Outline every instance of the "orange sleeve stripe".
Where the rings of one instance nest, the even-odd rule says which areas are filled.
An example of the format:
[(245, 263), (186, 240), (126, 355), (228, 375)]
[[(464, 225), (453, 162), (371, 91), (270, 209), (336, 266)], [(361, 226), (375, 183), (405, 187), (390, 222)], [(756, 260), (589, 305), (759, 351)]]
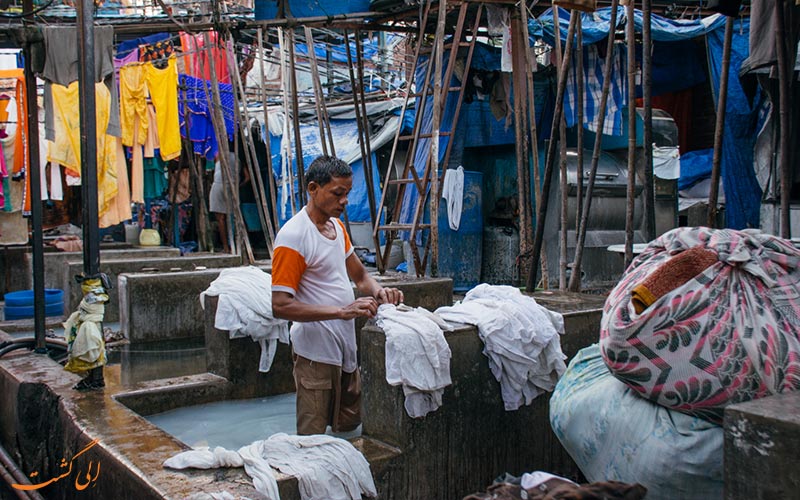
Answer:
[(272, 261), (272, 286), (285, 286), (297, 291), (303, 274), (307, 266), (303, 256), (295, 250), (288, 247), (281, 246), (275, 249)]
[(345, 244), (345, 255), (349, 252), (352, 247), (352, 243), (343, 223), (340, 219), (336, 219), (336, 220), (340, 227), (344, 236)]

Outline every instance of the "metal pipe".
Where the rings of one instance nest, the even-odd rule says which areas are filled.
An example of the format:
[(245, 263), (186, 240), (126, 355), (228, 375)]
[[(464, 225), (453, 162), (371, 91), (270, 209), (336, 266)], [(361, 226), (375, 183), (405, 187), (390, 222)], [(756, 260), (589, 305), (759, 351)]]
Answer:
[[(0, 445), (0, 462), (3, 466), (0, 469), (3, 473), (3, 479), (8, 482), (9, 486), (13, 484), (31, 485), (30, 481), (11, 457), (2, 445)], [(12, 487), (11, 489), (15, 492), (16, 496), (22, 500), (43, 500), (43, 496), (34, 490), (24, 491)], [(12, 482), (9, 482), (9, 477)]]
[[(551, 139), (548, 145), (542, 190), (542, 199), (537, 211), (536, 228), (533, 249), (533, 257), (530, 264), (530, 269), (526, 286), (528, 291), (532, 292), (535, 288), (537, 275), (537, 270), (543, 242), (544, 225), (547, 212), (549, 197), (549, 192), (552, 181), (553, 165), (555, 157), (555, 143), (554, 139), (560, 122), (563, 116), (563, 101), (566, 85), (569, 55), (571, 53), (576, 21), (574, 16), (570, 22), (566, 43), (565, 56), (559, 69), (556, 103), (553, 122), (551, 126)], [(560, 38), (560, 27), (556, 27), (555, 34)]]
[[(41, 193), (41, 169), (39, 153), (38, 103), (36, 78), (32, 69), (32, 58), (31, 44), (27, 37), (23, 47), (24, 56), (24, 73), (27, 99), (28, 169), (30, 177), (31, 210), (32, 220), (32, 253), (34, 308), (34, 328), (36, 339), (36, 353), (43, 354), (47, 352), (44, 340), (45, 336), (45, 302), (43, 232), (43, 215)], [(24, 0), (23, 5), (23, 10), (30, 13), (33, 9), (33, 0)]]
[(86, 276), (96, 275), (99, 271), (98, 185), (97, 178), (97, 135), (95, 89), (94, 28), (93, 18), (94, 0), (80, 0), (77, 10), (79, 74), (80, 114), (81, 188), (84, 272)]
[(601, 98), (596, 120), (596, 133), (590, 170), (580, 223), (578, 228), (575, 256), (569, 283), (569, 290), (575, 292), (579, 291), (582, 259), (584, 249), (587, 224), (600, 156), (607, 104), (610, 91), (611, 73), (614, 57), (614, 36), (616, 27), (618, 0), (612, 0), (606, 52), (606, 59), (603, 72), (603, 83), (601, 93)]
[(728, 86), (734, 17), (727, 17), (726, 22), (719, 90), (717, 104), (714, 143), (714, 150), (712, 162), (711, 182), (709, 196), (707, 218), (707, 226), (712, 228), (716, 227), (718, 191), (721, 174), (721, 161)]

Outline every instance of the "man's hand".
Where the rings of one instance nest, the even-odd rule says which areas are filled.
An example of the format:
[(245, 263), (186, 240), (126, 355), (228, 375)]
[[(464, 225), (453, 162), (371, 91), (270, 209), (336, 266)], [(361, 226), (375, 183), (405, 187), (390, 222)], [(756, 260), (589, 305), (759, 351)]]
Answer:
[(404, 301), (404, 297), (403, 292), (395, 288), (380, 288), (376, 294), (375, 298), (379, 304), (391, 304), (398, 305)]
[(352, 303), (340, 310), (340, 319), (344, 319), (347, 320), (359, 317), (364, 317), (373, 318), (377, 312), (378, 303), (373, 297), (362, 297), (357, 299)]

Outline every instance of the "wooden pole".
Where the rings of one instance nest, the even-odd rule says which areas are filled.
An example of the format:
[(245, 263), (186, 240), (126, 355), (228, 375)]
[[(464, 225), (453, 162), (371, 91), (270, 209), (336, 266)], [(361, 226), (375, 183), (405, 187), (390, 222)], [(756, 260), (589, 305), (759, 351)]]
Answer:
[[(535, 288), (537, 274), (536, 270), (539, 262), (543, 240), (545, 219), (547, 214), (550, 187), (552, 183), (553, 166), (555, 158), (556, 132), (563, 115), (563, 101), (566, 85), (569, 57), (572, 50), (572, 43), (576, 26), (573, 17), (570, 23), (567, 36), (565, 55), (559, 69), (556, 103), (553, 122), (551, 128), (551, 139), (548, 145), (540, 204), (537, 213), (535, 238), (533, 248), (533, 258), (531, 262), (526, 289), (532, 292)], [(555, 26), (555, 36), (560, 38), (560, 27)]]
[[(431, 276), (438, 277), (438, 237), (439, 187), (439, 139), (441, 119), (443, 58), (447, 0), (440, 0), (435, 38), (434, 63), (433, 115), (431, 136), (430, 166), (431, 170), (430, 207), (430, 245), (431, 259), (430, 264)], [(452, 50), (456, 50), (458, 40), (454, 40), (454, 45)], [(426, 196), (422, 192), (419, 196)]]
[(289, 44), (289, 56), (290, 74), (292, 105), (292, 119), (294, 131), (297, 174), (299, 185), (300, 199), (303, 204), (307, 203), (304, 174), (304, 160), (302, 148), (302, 142), (300, 130), (299, 113), (299, 97), (297, 87), (297, 80), (294, 31), (292, 27), (288, 32)]
[(309, 56), (312, 82), (312, 87), (315, 97), (314, 102), (319, 132), (320, 142), (323, 155), (328, 156), (329, 154), (321, 108), (324, 96), (319, 87), (319, 74), (317, 64), (313, 34), (309, 26), (304, 26), (304, 33), (306, 41), (307, 51)]
[(795, 57), (788, 58), (785, 11), (784, 0), (774, 0), (775, 4), (776, 28), (776, 49), (778, 72), (780, 136), (779, 148), (781, 205), (781, 225), (780, 230), (781, 238), (791, 239), (790, 199), (791, 193), (791, 176), (790, 147), (789, 143), (791, 131), (790, 90), (789, 77), (794, 74), (792, 63)]
[[(221, 101), (219, 86), (214, 58), (210, 52), (208, 59), (211, 79), (211, 90), (213, 102), (212, 115), (212, 121), (220, 150), (219, 158), (224, 180), (229, 188), (229, 192), (233, 214), (235, 229), (244, 246), (244, 257), (247, 264), (252, 264), (254, 260), (252, 250), (241, 212), (238, 196), (238, 179), (234, 178), (234, 170), (225, 146), (228, 142), (224, 124), (223, 109)], [(204, 50), (211, 51), (211, 43), (208, 33), (204, 33)]]
[(634, 2), (631, 0), (626, 6), (626, 35), (627, 57), (627, 86), (628, 94), (627, 98), (628, 116), (627, 186), (626, 211), (626, 229), (624, 265), (627, 270), (633, 258), (633, 248), (634, 230), (633, 226), (634, 218), (635, 188), (636, 175), (635, 171), (636, 151), (636, 113), (635, 104), (636, 76), (635, 41), (634, 10)]
[[(517, 185), (520, 209), (519, 213), (520, 241), (519, 255), (527, 255), (530, 241), (526, 239), (525, 233), (530, 234), (531, 223), (530, 192), (531, 188), (529, 172), (529, 152), (527, 114), (528, 98), (526, 73), (530, 72), (527, 62), (527, 38), (523, 33), (521, 15), (518, 11), (513, 15), (511, 20), (513, 80), (514, 96), (513, 95), (514, 107), (515, 139), (517, 167)], [(468, 77), (465, 73), (464, 78)], [(524, 2), (522, 4), (524, 10)]]
[[(537, 211), (541, 200), (541, 184), (539, 162), (537, 128), (535, 109), (535, 89), (532, 69), (536, 67), (537, 63), (529, 43), (528, 12), (526, 1), (522, 0), (520, 4), (522, 22), (523, 38), (526, 48), (526, 61), (527, 67), (526, 72), (530, 138), (533, 175), (533, 191), (535, 198), (534, 204), (530, 200), (530, 188), (527, 192), (527, 206), (521, 202), (520, 210), (527, 210), (528, 218), (531, 222), (521, 229), (520, 240), (525, 240), (525, 250), (521, 252), (519, 264), (521, 283), (527, 281), (527, 273), (530, 266), (529, 260), (531, 257), (530, 253), (533, 243), (533, 208)], [(547, 254), (542, 248), (541, 257), (542, 280), (546, 289), (549, 283), (549, 272), (547, 268)]]
[[(568, 204), (569, 192), (567, 170), (567, 151), (566, 118), (562, 115), (559, 125), (559, 159), (560, 187), (560, 208), (559, 255), (559, 290), (565, 290), (567, 285), (567, 253), (568, 241), (567, 237), (568, 229)], [(574, 24), (576, 31), (579, 18), (579, 14), (573, 9), (570, 16), (570, 24)], [(567, 60), (567, 64), (571, 64), (572, 54), (562, 55), (562, 58)]]
[(257, 41), (259, 49), (260, 71), (260, 85), (263, 110), (263, 118), (265, 126), (264, 141), (267, 153), (267, 163), (269, 174), (269, 186), (270, 200), (272, 205), (271, 215), (274, 229), (279, 227), (277, 197), (272, 160), (270, 131), (269, 130), (269, 125), (268, 102), (266, 90), (265, 66), (266, 60), (264, 52), (262, 27), (257, 29)]
[(583, 45), (582, 28), (582, 15), (577, 13), (578, 17), (576, 27), (577, 34), (576, 47), (576, 81), (577, 93), (576, 97), (577, 115), (577, 137), (576, 200), (576, 212), (575, 227), (576, 235), (580, 221), (580, 217), (582, 212), (584, 185), (584, 117), (585, 113), (584, 108), (584, 94), (585, 90), (584, 77)]
[[(295, 201), (294, 178), (294, 174), (292, 166), (292, 154), (289, 136), (290, 132), (289, 121), (291, 116), (289, 102), (289, 72), (286, 60), (286, 52), (287, 36), (283, 29), (279, 28), (280, 57), (282, 88), (282, 100), (284, 116), (282, 135), (282, 155), (287, 165), (287, 178), (283, 179), (284, 184), (288, 182), (289, 199), (292, 215), (296, 214), (297, 210)], [(298, 186), (301, 191), (306, 188), (302, 185)]]
[(727, 98), (728, 82), (730, 66), (734, 18), (728, 16), (726, 20), (719, 91), (717, 99), (716, 119), (714, 141), (714, 150), (712, 162), (711, 183), (710, 187), (707, 217), (707, 225), (712, 228), (716, 226), (719, 185), (721, 174), (721, 161)]
[(611, 76), (614, 59), (614, 43), (618, 5), (618, 0), (612, 0), (606, 55), (606, 59), (603, 71), (603, 81), (601, 93), (601, 98), (596, 120), (596, 134), (589, 177), (579, 225), (573, 266), (569, 284), (569, 290), (575, 292), (580, 291), (582, 257), (585, 246), (585, 238), (587, 230), (588, 216), (590, 211), (597, 170), (601, 151), (603, 131), (605, 123), (607, 104), (610, 91)]
[(653, 166), (652, 95), (652, 49), (653, 49), (651, 32), (652, 16), (652, 0), (642, 0), (643, 27), (642, 32), (642, 90), (644, 113), (643, 136), (644, 158), (644, 181), (643, 192), (644, 232), (648, 242), (656, 238), (655, 197), (655, 184)]
[(360, 32), (356, 30), (355, 34), (356, 54), (358, 73), (358, 89), (360, 96), (361, 116), (364, 146), (366, 154), (361, 164), (365, 170), (365, 176), (368, 192), (368, 201), (370, 212), (371, 223), (373, 224), (377, 221), (376, 210), (376, 202), (374, 193), (375, 181), (373, 177), (373, 167), (371, 153), (370, 133), (369, 122), (365, 103), (364, 80), (364, 68)]

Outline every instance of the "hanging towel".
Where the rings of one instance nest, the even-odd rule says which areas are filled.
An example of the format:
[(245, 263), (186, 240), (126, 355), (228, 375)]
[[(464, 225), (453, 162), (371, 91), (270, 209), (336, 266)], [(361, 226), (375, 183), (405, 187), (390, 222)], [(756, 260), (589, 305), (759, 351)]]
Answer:
[(671, 146), (659, 147), (654, 145), (652, 154), (654, 174), (658, 178), (671, 180), (680, 178), (680, 154), (678, 146)]
[(462, 214), (464, 186), (464, 172), (463, 167), (459, 166), (456, 170), (451, 169), (446, 172), (442, 193), (442, 198), (447, 201), (447, 211), (450, 230), (458, 231)]
[(383, 329), (386, 336), (386, 349), (385, 353), (386, 379), (389, 384), (394, 386), (402, 384), (405, 397), (405, 409), (412, 418), (424, 417), (428, 413), (441, 407), (444, 388), (451, 384), (450, 369), (451, 350), (445, 339), (442, 326), (449, 330), (453, 329), (442, 320), (436, 321), (432, 318), (433, 314), (421, 308), (414, 309), (385, 304), (379, 307), (377, 317), (377, 325)]
[(230, 338), (249, 337), (258, 342), (261, 348), (259, 372), (268, 372), (271, 367), (277, 347), (277, 340), (287, 345), (289, 341), (288, 321), (273, 317), (271, 300), (272, 294), (271, 276), (258, 268), (252, 266), (223, 269), (218, 278), (213, 281), (207, 290), (200, 294), (201, 307), (204, 306), (204, 299), (206, 295), (219, 297), (214, 328), (229, 331)]
[(279, 433), (265, 440), (257, 441), (234, 452), (220, 447), (211, 450), (206, 447), (181, 453), (165, 461), (164, 467), (176, 469), (195, 468), (207, 469), (223, 467), (244, 467), (258, 492), (271, 500), (276, 500), (280, 498), (273, 468), (297, 478), (302, 500), (360, 500), (363, 496), (376, 497), (377, 493), (367, 460), (355, 447), (346, 440), (327, 435), (295, 436)]
[(529, 405), (542, 391), (552, 391), (559, 377), (565, 370), (564, 355), (561, 350), (559, 334), (563, 332), (563, 317), (537, 304), (533, 298), (522, 294), (519, 289), (508, 286), (496, 286), (481, 284), (468, 292), (463, 301), (452, 306), (439, 308), (436, 313), (448, 322), (463, 323), (477, 326), (480, 338), (485, 344), (483, 353), (489, 358), (489, 366), (496, 379), (500, 382), (502, 397), (507, 411), (515, 410), (523, 405)]

